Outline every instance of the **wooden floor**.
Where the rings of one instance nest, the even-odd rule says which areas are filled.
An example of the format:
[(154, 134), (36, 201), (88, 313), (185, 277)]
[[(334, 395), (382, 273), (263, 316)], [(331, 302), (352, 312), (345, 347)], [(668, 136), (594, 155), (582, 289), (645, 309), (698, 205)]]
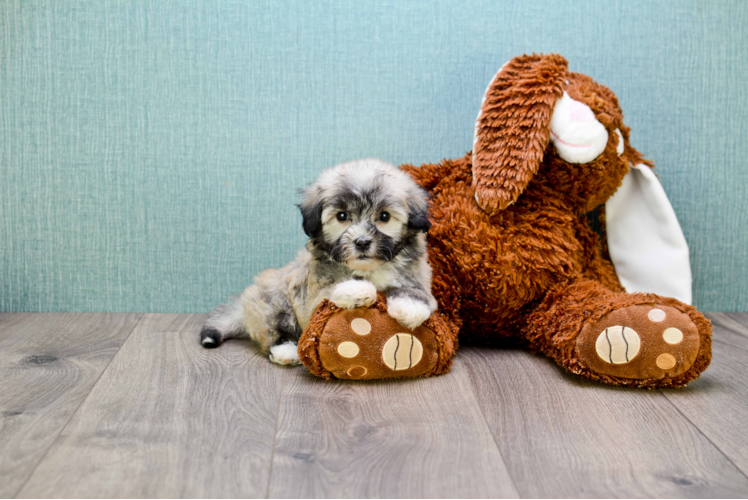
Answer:
[(230, 342), (215, 350), (202, 349), (196, 340), (204, 315), (108, 314), (0, 314), (0, 497), (747, 497), (748, 489), (748, 314), (709, 314), (714, 324), (714, 362), (701, 378), (684, 389), (651, 391), (614, 388), (586, 382), (563, 372), (547, 359), (519, 350), (461, 349), (449, 374), (429, 379), (366, 383), (328, 382), (309, 375), (303, 367), (283, 368), (272, 365), (244, 342)]

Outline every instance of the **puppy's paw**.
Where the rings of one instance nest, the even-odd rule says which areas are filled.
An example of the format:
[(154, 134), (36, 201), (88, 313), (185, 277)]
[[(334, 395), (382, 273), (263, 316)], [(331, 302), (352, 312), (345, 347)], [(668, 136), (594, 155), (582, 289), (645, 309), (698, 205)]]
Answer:
[(286, 343), (276, 345), (270, 348), (269, 358), (271, 362), (281, 365), (296, 365), (300, 364), (298, 353), (298, 348), (296, 343), (291, 341), (284, 342)]
[(371, 282), (362, 280), (347, 280), (336, 285), (331, 294), (330, 300), (338, 307), (345, 309), (352, 309), (364, 306), (368, 307), (374, 304), (377, 298), (377, 290)]
[(403, 326), (411, 330), (419, 326), (430, 317), (432, 310), (426, 302), (408, 297), (396, 297), (387, 300), (387, 304), (388, 314), (395, 319)]

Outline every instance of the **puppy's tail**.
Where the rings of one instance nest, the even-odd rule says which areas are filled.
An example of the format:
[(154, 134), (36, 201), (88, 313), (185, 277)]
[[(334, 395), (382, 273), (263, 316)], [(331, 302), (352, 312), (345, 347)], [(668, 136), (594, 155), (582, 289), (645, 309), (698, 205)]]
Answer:
[(203, 347), (208, 348), (213, 348), (217, 347), (226, 340), (234, 338), (249, 338), (245, 325), (243, 305), (240, 297), (234, 297), (228, 303), (217, 306), (209, 316), (200, 334), (200, 341)]

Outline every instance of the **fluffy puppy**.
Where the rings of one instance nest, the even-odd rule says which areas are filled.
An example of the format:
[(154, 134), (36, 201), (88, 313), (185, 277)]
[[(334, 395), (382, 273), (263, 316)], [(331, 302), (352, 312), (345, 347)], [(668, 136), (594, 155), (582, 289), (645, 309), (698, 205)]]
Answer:
[(344, 309), (373, 305), (378, 291), (384, 292), (387, 298), (388, 313), (406, 328), (413, 329), (426, 320), (438, 306), (431, 292), (431, 269), (427, 262), (426, 233), (429, 228), (426, 194), (409, 176), (388, 163), (373, 158), (341, 164), (322, 172), (317, 180), (301, 191), (302, 200), (299, 206), (303, 217), (303, 228), (309, 239), (294, 261), (282, 268), (264, 270), (243, 293), (226, 304), (218, 306), (209, 317), (201, 333), (201, 344), (210, 349), (231, 338), (251, 338), (277, 364), (298, 364), (297, 342), (317, 305), (325, 298)]

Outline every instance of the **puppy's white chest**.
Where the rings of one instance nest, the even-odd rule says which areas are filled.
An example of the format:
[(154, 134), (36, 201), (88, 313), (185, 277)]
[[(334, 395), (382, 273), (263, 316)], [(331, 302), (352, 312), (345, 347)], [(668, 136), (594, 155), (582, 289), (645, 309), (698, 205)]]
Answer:
[(378, 291), (383, 291), (395, 287), (401, 286), (399, 274), (391, 267), (385, 264), (379, 268), (369, 273), (361, 273), (359, 277), (370, 281)]

